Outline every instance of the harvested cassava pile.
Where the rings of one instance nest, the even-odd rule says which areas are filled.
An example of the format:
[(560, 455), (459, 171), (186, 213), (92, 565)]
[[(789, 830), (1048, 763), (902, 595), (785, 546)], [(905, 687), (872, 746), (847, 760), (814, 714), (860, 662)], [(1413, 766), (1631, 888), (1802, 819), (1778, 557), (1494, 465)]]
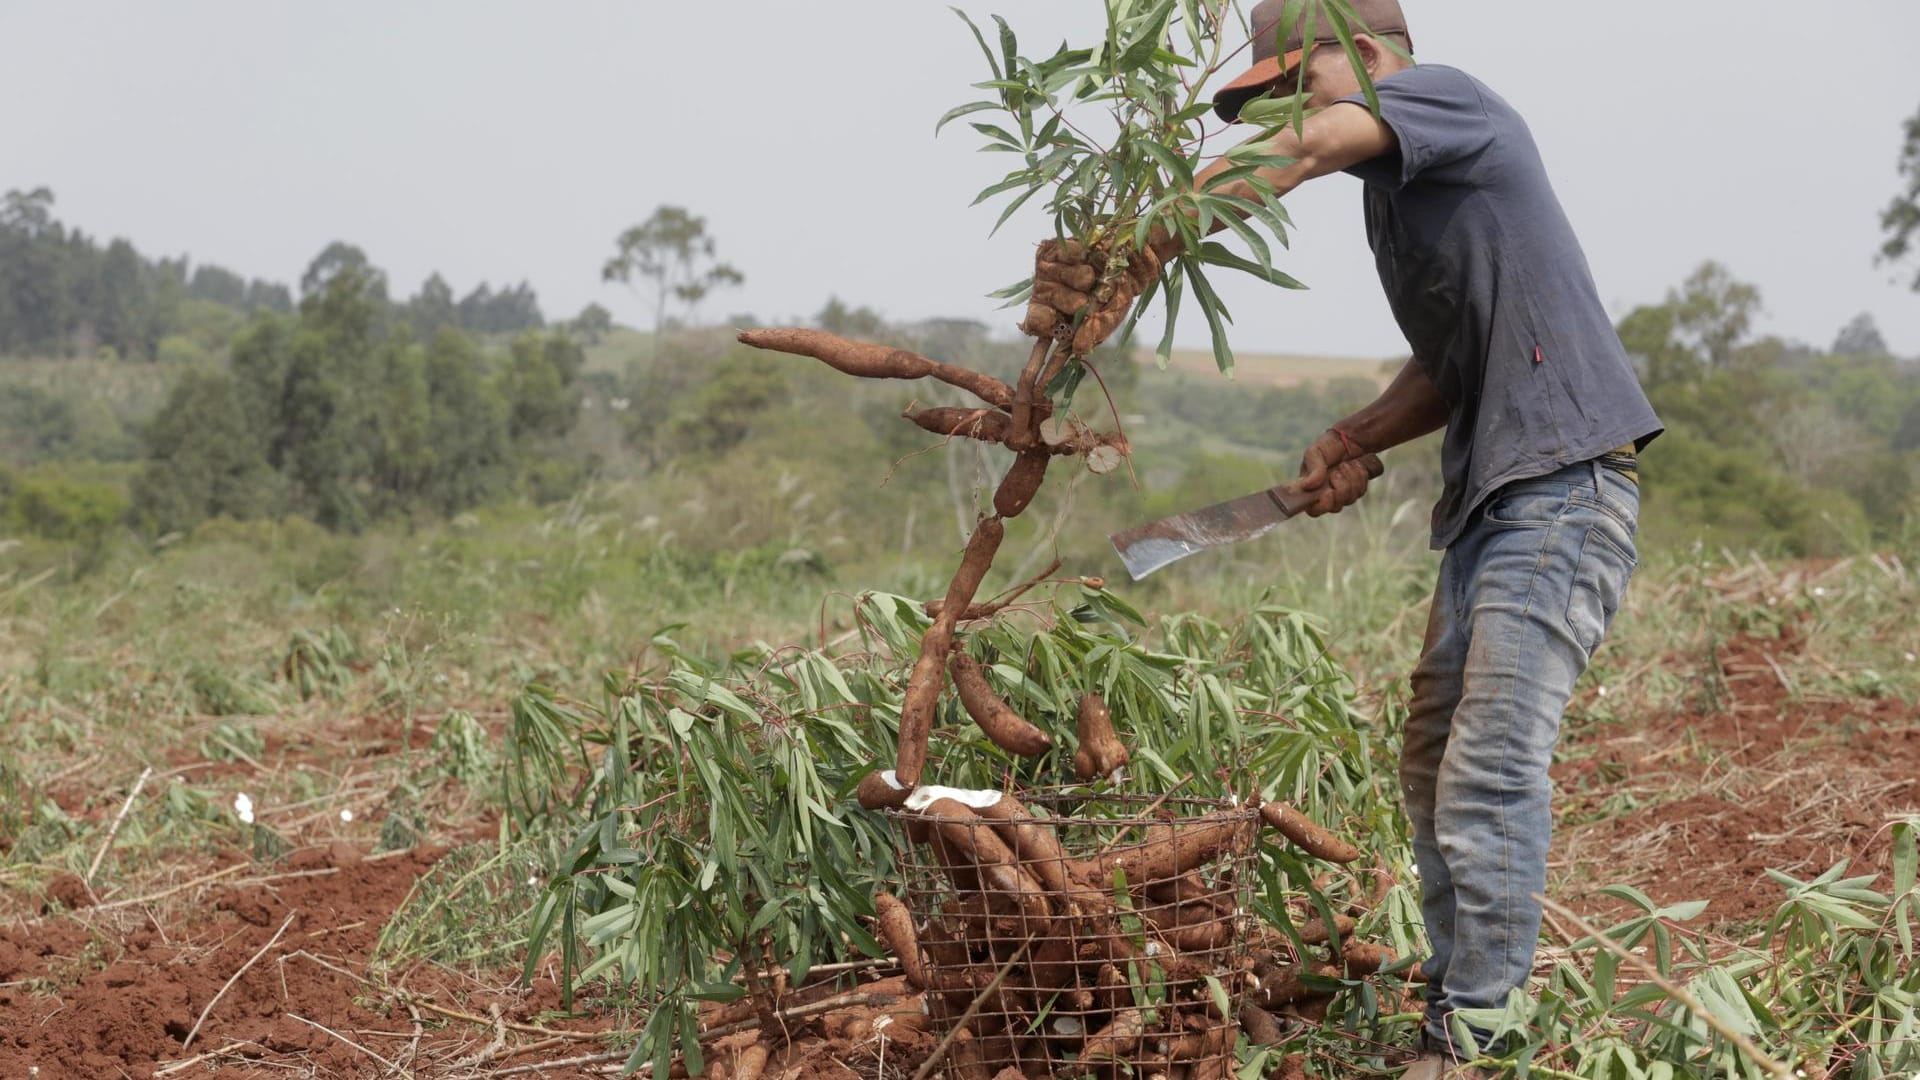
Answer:
[(1186, 817), (1141, 815), (1137, 803), (1119, 796), (1099, 800), (1044, 798), (1039, 812), (1009, 795), (922, 787), (899, 812), (907, 833), (927, 838), (902, 854), (910, 870), (905, 912), (884, 896), (881, 928), (890, 948), (922, 950), (904, 969), (926, 971), (934, 1029), (950, 1031), (977, 1000), (956, 1069), (992, 1075), (1011, 1067), (1028, 1077), (1066, 1075), (1090, 1066), (1224, 1080), (1231, 1068), (1238, 998), (1252, 982), (1242, 966), (1248, 919), (1243, 915), (1259, 818), (1251, 808), (1180, 806)]

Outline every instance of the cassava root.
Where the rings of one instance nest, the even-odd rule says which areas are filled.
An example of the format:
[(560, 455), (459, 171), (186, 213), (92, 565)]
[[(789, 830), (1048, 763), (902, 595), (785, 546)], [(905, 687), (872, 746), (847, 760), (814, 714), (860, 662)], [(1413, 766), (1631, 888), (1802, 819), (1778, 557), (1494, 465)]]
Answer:
[(1075, 774), (1083, 782), (1102, 776), (1110, 776), (1130, 762), (1130, 753), (1114, 731), (1110, 714), (1100, 694), (1089, 693), (1082, 698), (1078, 709), (1077, 726), (1079, 748), (1071, 761)]
[(1357, 861), (1361, 856), (1359, 849), (1344, 841), (1297, 810), (1283, 802), (1270, 802), (1261, 807), (1261, 813), (1268, 825), (1278, 831), (1296, 846), (1310, 854), (1328, 861), (1345, 864)]
[(1013, 406), (1013, 390), (1003, 382), (987, 375), (888, 346), (850, 340), (823, 331), (799, 328), (743, 330), (737, 340), (752, 347), (815, 358), (846, 374), (861, 378), (910, 380), (930, 377), (962, 389), (1003, 411)]
[(949, 663), (950, 674), (963, 706), (969, 715), (997, 746), (1016, 755), (1034, 757), (1045, 754), (1053, 745), (1051, 738), (1020, 716), (993, 691), (980, 664), (964, 651), (955, 651)]

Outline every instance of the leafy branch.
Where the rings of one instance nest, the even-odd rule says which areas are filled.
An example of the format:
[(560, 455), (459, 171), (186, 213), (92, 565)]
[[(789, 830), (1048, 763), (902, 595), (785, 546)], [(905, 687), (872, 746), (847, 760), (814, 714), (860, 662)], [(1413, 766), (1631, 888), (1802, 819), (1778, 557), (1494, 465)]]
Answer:
[[(1179, 308), (1190, 287), (1209, 325), (1216, 361), (1223, 372), (1232, 371), (1233, 357), (1225, 329), (1232, 319), (1207, 272), (1210, 266), (1246, 273), (1287, 289), (1305, 286), (1277, 268), (1268, 235), (1285, 248), (1292, 223), (1276, 189), (1260, 170), (1287, 167), (1294, 159), (1273, 154), (1267, 144), (1290, 126), (1298, 130), (1310, 114), (1305, 93), (1253, 101), (1240, 113), (1250, 137), (1225, 154), (1229, 167), (1200, 183), (1198, 167), (1209, 141), (1219, 134), (1206, 123), (1213, 106), (1203, 89), (1233, 61), (1224, 44), (1244, 23), (1237, 0), (1105, 0), (1105, 34), (1090, 47), (1064, 47), (1038, 61), (1021, 55), (1016, 34), (1003, 18), (993, 15), (999, 49), (992, 48), (980, 25), (959, 8), (993, 76), (974, 85), (992, 96), (956, 106), (939, 119), (936, 132), (963, 118), (984, 140), (982, 152), (1016, 154), (1021, 164), (978, 193), (975, 204), (1005, 199), (993, 231), (1042, 194), (1057, 237), (1099, 254), (1105, 285), (1126, 272), (1132, 256), (1160, 237), (1180, 242), (1153, 285), (1140, 297), (1120, 335), (1123, 344), (1157, 296), (1164, 306), (1167, 330), (1157, 349), (1164, 362), (1171, 352)], [(1348, 0), (1292, 0), (1276, 32), (1303, 23), (1310, 41), (1324, 17), (1341, 41), (1371, 101), (1375, 92), (1353, 44), (1353, 33), (1366, 29)], [(991, 294), (1014, 305), (1029, 297), (1033, 282), (1028, 278)], [(1208, 238), (1219, 225), (1245, 244), (1246, 256)], [(1005, 115), (1001, 123), (978, 118), (992, 112)]]

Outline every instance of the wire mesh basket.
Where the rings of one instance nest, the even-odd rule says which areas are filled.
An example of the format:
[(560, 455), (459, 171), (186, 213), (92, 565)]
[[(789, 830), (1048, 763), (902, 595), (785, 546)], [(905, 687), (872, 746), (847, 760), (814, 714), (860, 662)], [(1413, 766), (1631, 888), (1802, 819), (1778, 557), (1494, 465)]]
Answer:
[(932, 1028), (942, 1033), (961, 1027), (948, 1054), (955, 1080), (987, 1080), (1010, 1067), (1031, 1078), (1086, 1075), (1225, 1080), (1231, 1070), (1252, 919), (1247, 913), (1255, 876), (1257, 811), (1220, 801), (1047, 792), (976, 799), (980, 807), (940, 799), (920, 810), (893, 810), (916, 955), (901, 960), (925, 985)]

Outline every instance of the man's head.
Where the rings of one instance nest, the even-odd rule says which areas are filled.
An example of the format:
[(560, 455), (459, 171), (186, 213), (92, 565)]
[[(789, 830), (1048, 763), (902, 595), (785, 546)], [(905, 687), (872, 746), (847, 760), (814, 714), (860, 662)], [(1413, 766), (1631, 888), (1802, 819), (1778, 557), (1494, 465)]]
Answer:
[[(1214, 96), (1216, 110), (1223, 119), (1236, 122), (1242, 106), (1269, 93), (1287, 96), (1304, 89), (1310, 94), (1309, 108), (1321, 108), (1362, 91), (1360, 80), (1338, 38), (1323, 0), (1306, 0), (1294, 25), (1283, 25), (1287, 0), (1264, 0), (1253, 8), (1251, 23), (1253, 67)], [(1366, 26), (1351, 26), (1357, 50), (1370, 78), (1377, 80), (1405, 68), (1410, 63), (1401, 53), (1412, 54), (1412, 42), (1399, 0), (1354, 0), (1352, 7)], [(1309, 29), (1312, 35), (1312, 48), (1307, 47)]]

